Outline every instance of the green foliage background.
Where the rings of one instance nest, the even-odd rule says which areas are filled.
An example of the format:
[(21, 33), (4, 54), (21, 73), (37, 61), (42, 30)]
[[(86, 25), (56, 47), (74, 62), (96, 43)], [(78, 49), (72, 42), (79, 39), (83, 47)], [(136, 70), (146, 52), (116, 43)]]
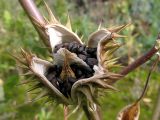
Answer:
[[(15, 61), (10, 54), (17, 54), (21, 47), (29, 49), (40, 56), (47, 58), (47, 53), (37, 33), (18, 2), (19, 1), (7, 0), (1, 0), (0, 3), (0, 94), (0, 120), (33, 120), (31, 119), (40, 120), (63, 120), (63, 106), (57, 106), (54, 104), (43, 104), (45, 101), (39, 101), (35, 103), (28, 103), (30, 96), (25, 92), (27, 88), (26, 86), (16, 86), (23, 77), (20, 77)], [(67, 21), (67, 11), (70, 15), (73, 27), (80, 37), (83, 35), (83, 40), (86, 41), (89, 34), (93, 32), (97, 29), (100, 22), (102, 22), (102, 26), (107, 27), (124, 24), (130, 22), (133, 24), (122, 32), (129, 37), (122, 41), (125, 46), (117, 52), (117, 56), (126, 56), (130, 59), (124, 59), (125, 63), (129, 63), (152, 47), (159, 31), (160, 25), (159, 19), (160, 11), (160, 0), (152, 0), (148, 1), (144, 0), (107, 0), (104, 2), (98, 2), (98, 0), (85, 0), (85, 5), (79, 6), (75, 0), (46, 0), (46, 1), (52, 9), (56, 16), (64, 23)], [(149, 67), (151, 62), (147, 62), (147, 63), (127, 76), (124, 80), (122, 80), (115, 85), (121, 92), (115, 92), (109, 91), (105, 96), (100, 99), (100, 102), (102, 107), (104, 120), (110, 119), (111, 120), (115, 120), (117, 113), (125, 106), (137, 99), (140, 94), (145, 82)], [(140, 120), (148, 120), (152, 118), (158, 92), (158, 88), (160, 83), (159, 70), (153, 73), (147, 93), (145, 97), (149, 102), (141, 102), (141, 111)], [(36, 4), (44, 15), (46, 14), (43, 4), (40, 0), (36, 0)], [(74, 120), (82, 113), (78, 112), (69, 118)], [(85, 119), (84, 115), (82, 119)]]

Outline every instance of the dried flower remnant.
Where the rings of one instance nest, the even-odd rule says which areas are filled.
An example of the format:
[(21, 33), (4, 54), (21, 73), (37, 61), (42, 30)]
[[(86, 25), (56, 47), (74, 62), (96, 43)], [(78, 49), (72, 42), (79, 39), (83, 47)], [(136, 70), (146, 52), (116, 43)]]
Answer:
[[(45, 37), (42, 37), (45, 45), (50, 48), (49, 50), (54, 61), (50, 61), (43, 60), (39, 58), (31, 53), (22, 50), (22, 55), (24, 59), (16, 59), (28, 69), (29, 73), (31, 73), (37, 80), (31, 81), (36, 84), (34, 84), (32, 90), (39, 88), (41, 89), (41, 92), (35, 100), (36, 100), (45, 96), (49, 98), (49, 100), (55, 100), (57, 103), (66, 105), (74, 105), (78, 107), (78, 108), (82, 107), (86, 114), (89, 119), (97, 120), (101, 120), (100, 108), (98, 104), (98, 99), (99, 91), (105, 89), (118, 90), (111, 85), (124, 76), (127, 72), (128, 68), (121, 74), (115, 73), (111, 71), (111, 68), (121, 66), (117, 62), (117, 58), (113, 58), (113, 53), (121, 46), (116, 40), (116, 38), (121, 38), (126, 37), (117, 33), (129, 25), (129, 24), (111, 28), (103, 28), (99, 26), (98, 30), (91, 34), (86, 45), (82, 42), (78, 35), (72, 31), (72, 29), (69, 17), (66, 25), (62, 25), (55, 17), (47, 5), (46, 6), (47, 10), (49, 14), (49, 21), (44, 17), (45, 23), (41, 22), (44, 20), (38, 21), (40, 20), (33, 17), (35, 16), (30, 16), (33, 23), (36, 27), (38, 31), (43, 32), (43, 36), (45, 33)], [(155, 50), (154, 52), (159, 50), (159, 45), (158, 48), (154, 48)]]
[(141, 95), (133, 104), (129, 105), (122, 109), (120, 113), (118, 115), (117, 120), (137, 120), (139, 119), (140, 111), (140, 102), (145, 94), (145, 93), (147, 89), (151, 74), (153, 70), (157, 64), (159, 60), (159, 55), (157, 59), (155, 62), (154, 62), (148, 74), (145, 86), (143, 91)]

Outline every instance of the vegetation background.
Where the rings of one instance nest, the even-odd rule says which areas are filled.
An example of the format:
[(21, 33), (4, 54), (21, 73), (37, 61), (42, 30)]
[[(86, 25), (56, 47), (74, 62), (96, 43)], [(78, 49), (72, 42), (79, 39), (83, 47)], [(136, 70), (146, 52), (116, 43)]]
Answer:
[[(101, 22), (103, 27), (117, 26), (131, 22), (132, 24), (122, 32), (129, 37), (124, 40), (120, 40), (125, 44), (116, 55), (121, 57), (120, 61), (125, 65), (129, 63), (152, 47), (157, 37), (157, 35), (160, 30), (160, 24), (159, 20), (160, 10), (160, 0), (86, 0), (46, 0), (46, 1), (52, 9), (54, 13), (62, 23), (65, 23), (67, 19), (67, 12), (70, 15), (73, 28), (77, 32), (79, 36), (83, 36), (83, 40), (87, 42), (88, 35), (96, 30)], [(47, 53), (37, 33), (18, 2), (18, 0), (0, 0), (0, 120), (63, 120), (63, 107), (52, 104), (44, 104), (44, 101), (39, 100), (37, 103), (28, 103), (30, 96), (26, 92), (27, 86), (16, 86), (24, 77), (19, 74), (15, 61), (10, 54), (17, 54), (20, 48), (26, 48), (39, 55), (47, 58)], [(152, 60), (137, 69), (115, 85), (121, 92), (109, 92), (104, 96), (100, 100), (103, 112), (103, 116), (104, 120), (115, 120), (118, 112), (125, 106), (135, 101), (139, 96), (144, 86), (150, 65)], [(148, 90), (141, 104), (141, 111), (140, 120), (151, 120), (155, 112), (157, 97), (160, 92), (158, 90), (160, 87), (160, 83), (159, 70), (157, 69), (152, 75)], [(46, 15), (46, 14), (42, 0), (35, 0), (37, 5), (43, 14)], [(81, 112), (79, 112), (71, 116), (70, 120), (75, 120), (75, 118), (81, 119), (86, 119)]]

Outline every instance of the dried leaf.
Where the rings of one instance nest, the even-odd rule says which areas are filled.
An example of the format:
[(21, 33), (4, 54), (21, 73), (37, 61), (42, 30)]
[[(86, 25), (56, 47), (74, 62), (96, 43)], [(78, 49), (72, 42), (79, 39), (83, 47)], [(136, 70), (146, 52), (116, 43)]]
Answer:
[(123, 109), (121, 111), (118, 115), (117, 120), (137, 120), (139, 119), (140, 111), (140, 102), (142, 98), (143, 98), (145, 93), (147, 89), (151, 74), (156, 65), (159, 60), (159, 56), (157, 59), (153, 64), (150, 70), (149, 71), (146, 82), (144, 89), (141, 95), (136, 101), (136, 102), (130, 105), (129, 105)]

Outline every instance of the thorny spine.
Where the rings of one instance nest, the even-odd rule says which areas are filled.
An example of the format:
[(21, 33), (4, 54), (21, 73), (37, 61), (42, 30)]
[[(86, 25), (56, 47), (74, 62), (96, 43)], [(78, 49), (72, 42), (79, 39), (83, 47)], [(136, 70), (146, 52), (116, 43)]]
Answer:
[[(45, 23), (43, 18), (41, 14), (40, 15), (39, 11), (35, 5), (34, 1), (33, 3), (32, 0), (19, 0), (19, 1), (21, 4), (23, 8), (27, 14), (31, 21), (34, 26), (36, 26), (33, 19), (34, 18), (38, 20), (43, 24)], [(120, 73), (121, 74), (124, 76), (125, 76), (129, 73), (136, 69), (136, 68), (140, 66), (146, 62), (157, 52), (158, 52), (159, 49), (156, 49), (154, 46), (152, 49), (145, 54), (140, 57), (137, 59), (132, 63), (123, 69)], [(37, 31), (42, 39), (48, 40), (48, 39), (43, 31), (43, 34), (41, 30), (41, 32), (38, 31), (40, 30), (35, 27)], [(160, 39), (160, 33), (158, 36), (158, 39)], [(145, 57), (145, 61), (144, 59)]]
[[(38, 32), (41, 38), (45, 41), (49, 40), (48, 39), (47, 36), (42, 30), (38, 29), (33, 21), (34, 21), (33, 18), (34, 18), (43, 24), (44, 22), (43, 18), (40, 14), (34, 3), (35, 2), (33, 2), (30, 0), (19, 0), (24, 9), (27, 13), (32, 23), (36, 28), (36, 29)], [(149, 52), (142, 56), (134, 62), (123, 69), (120, 73), (120, 74), (124, 76), (126, 75), (141, 65), (150, 59), (159, 49), (159, 47), (157, 48), (154, 46)], [(82, 59), (87, 59), (84, 57), (87, 57), (82, 55), (84, 54), (77, 56)], [(53, 84), (58, 85), (56, 81), (55, 83), (53, 80)], [(157, 38), (160, 39), (160, 36)], [(45, 42), (47, 45), (49, 44)], [(91, 61), (90, 59), (88, 62)], [(94, 64), (96, 64), (95, 62)]]

